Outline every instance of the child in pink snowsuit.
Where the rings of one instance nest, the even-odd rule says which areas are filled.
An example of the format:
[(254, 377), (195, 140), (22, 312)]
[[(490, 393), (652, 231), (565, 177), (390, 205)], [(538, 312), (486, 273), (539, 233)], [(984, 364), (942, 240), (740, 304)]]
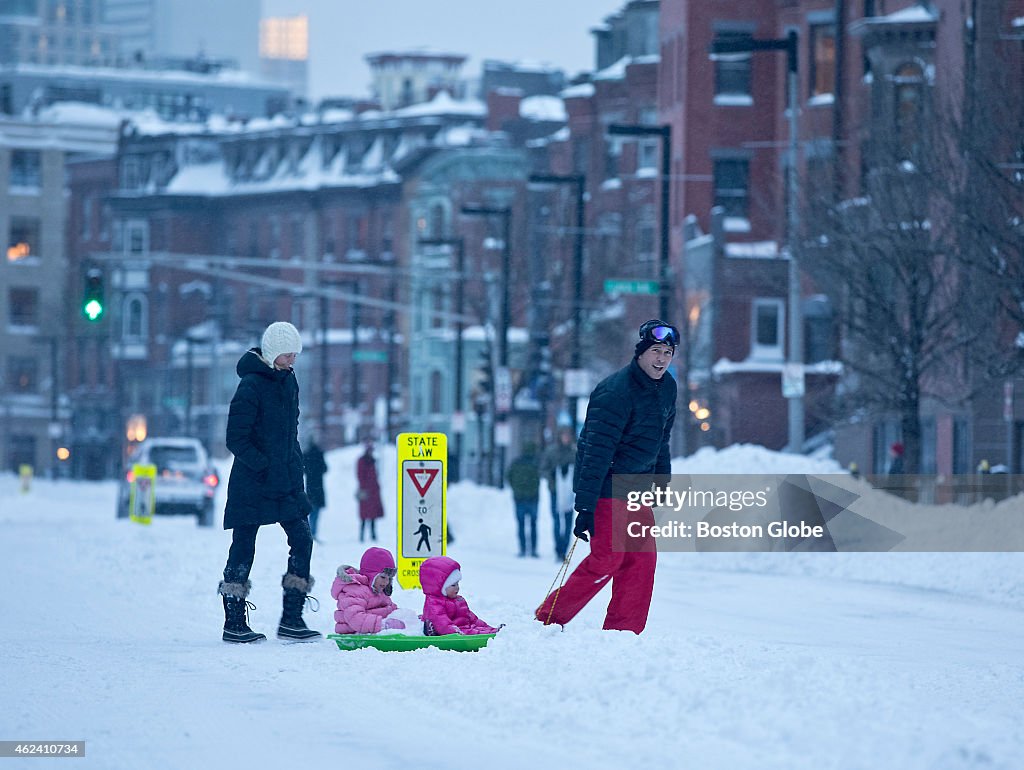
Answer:
[(458, 595), (461, 573), (459, 563), (449, 557), (439, 556), (425, 559), (420, 567), (420, 582), (425, 595), (425, 600), (422, 618), (424, 622), (424, 634), (428, 636), (454, 634), (482, 634), (493, 633), (499, 630), (479, 619), (469, 608), (465, 599)]
[(337, 634), (370, 634), (385, 630), (404, 629), (404, 621), (387, 617), (398, 608), (390, 598), (392, 591), (392, 580), (396, 573), (395, 562), (389, 551), (378, 547), (370, 547), (362, 556), (359, 569), (346, 565), (339, 566), (331, 591), (332, 596), (336, 599), (338, 608), (334, 615), (336, 623), (335, 630)]

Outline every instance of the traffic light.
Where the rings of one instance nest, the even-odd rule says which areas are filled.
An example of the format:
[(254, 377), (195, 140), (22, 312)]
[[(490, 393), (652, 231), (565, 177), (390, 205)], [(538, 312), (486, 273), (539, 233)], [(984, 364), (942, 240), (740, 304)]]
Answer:
[(82, 303), (82, 311), (85, 318), (91, 322), (97, 322), (102, 319), (105, 309), (104, 284), (104, 278), (101, 270), (93, 268), (87, 271), (85, 277), (85, 284)]
[(486, 346), (479, 351), (480, 362), (478, 370), (477, 386), (482, 393), (489, 394), (493, 391), (493, 372), (491, 358), (491, 351), (489, 346)]
[(474, 411), (481, 417), (487, 410), (492, 401), (493, 383), (493, 371), (491, 363), (491, 355), (490, 346), (488, 345), (479, 350), (479, 365), (473, 370), (472, 377), (473, 386), (471, 394)]

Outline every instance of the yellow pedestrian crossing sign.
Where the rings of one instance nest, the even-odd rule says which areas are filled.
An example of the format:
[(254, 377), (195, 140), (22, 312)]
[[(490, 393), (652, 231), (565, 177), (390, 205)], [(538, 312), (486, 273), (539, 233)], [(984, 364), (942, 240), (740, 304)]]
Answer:
[(149, 464), (133, 464), (132, 469), (132, 479), (129, 497), (129, 518), (136, 523), (147, 525), (151, 524), (155, 503), (155, 488), (157, 472), (157, 466)]
[(398, 527), (397, 548), (399, 584), (405, 589), (419, 588), (419, 566), (425, 558), (445, 554), (446, 538), (447, 436), (441, 433), (403, 433), (397, 437), (398, 469), (397, 489), (398, 509)]

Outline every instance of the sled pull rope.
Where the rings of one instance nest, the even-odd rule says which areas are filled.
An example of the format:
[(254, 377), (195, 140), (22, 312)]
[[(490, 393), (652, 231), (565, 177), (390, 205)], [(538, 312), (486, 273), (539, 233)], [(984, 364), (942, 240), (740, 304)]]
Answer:
[(564, 560), (549, 589), (547, 595), (550, 595), (557, 581), (558, 583), (558, 588), (555, 592), (547, 617), (542, 625), (546, 626), (551, 624), (551, 618), (560, 592), (568, 575), (568, 570), (576, 545), (579, 541), (578, 535), (574, 540)]

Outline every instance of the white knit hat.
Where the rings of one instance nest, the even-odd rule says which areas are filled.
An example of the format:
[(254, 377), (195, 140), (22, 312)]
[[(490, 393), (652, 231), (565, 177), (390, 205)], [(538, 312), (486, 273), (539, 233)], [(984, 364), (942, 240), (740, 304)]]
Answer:
[(444, 594), (449, 587), (461, 581), (461, 573), (459, 569), (454, 569), (443, 583), (441, 593)]
[(261, 345), (263, 358), (272, 365), (278, 356), (289, 353), (300, 353), (302, 349), (301, 339), (298, 330), (291, 324), (287, 322), (276, 322), (269, 325), (263, 335)]

